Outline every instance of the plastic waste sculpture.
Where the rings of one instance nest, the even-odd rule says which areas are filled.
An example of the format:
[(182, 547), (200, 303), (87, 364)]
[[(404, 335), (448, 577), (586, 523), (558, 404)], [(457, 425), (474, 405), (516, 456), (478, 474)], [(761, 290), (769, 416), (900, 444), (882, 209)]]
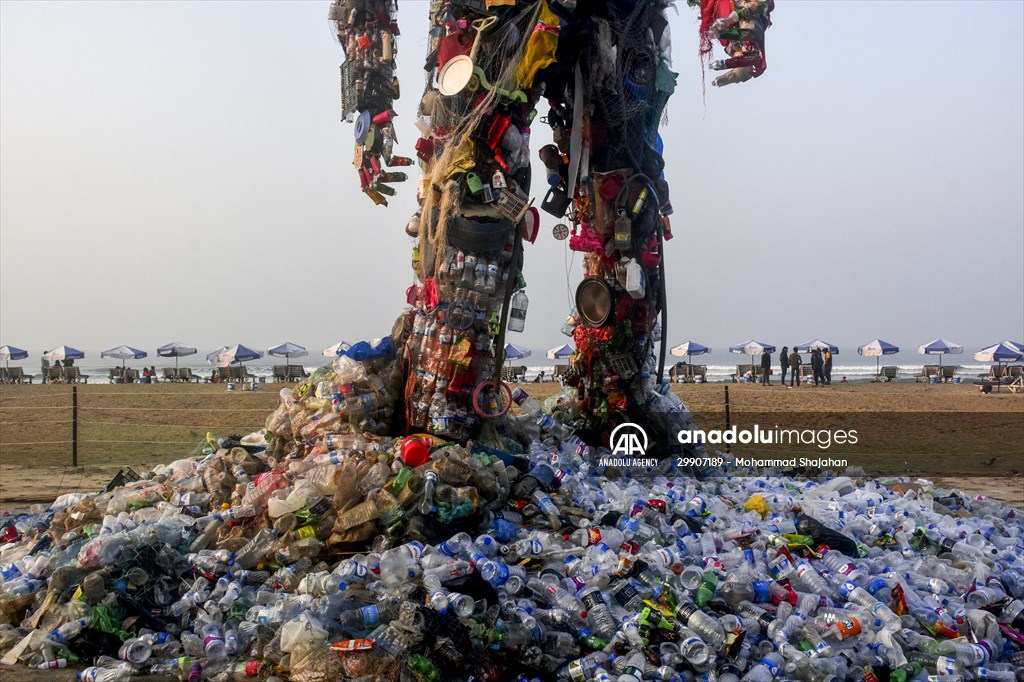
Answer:
[[(541, 126), (550, 129), (553, 142), (539, 146), (547, 186), (538, 208), (560, 220), (552, 234), (583, 254), (585, 278), (576, 291), (576, 306), (563, 329), (578, 347), (564, 382), (577, 390), (566, 411), (580, 442), (608, 446), (611, 429), (623, 422), (639, 422), (654, 440), (649, 452), (668, 455), (680, 429), (688, 428), (690, 415), (660, 380), (663, 371), (665, 319), (665, 280), (662, 249), (671, 236), (671, 206), (658, 127), (675, 84), (666, 11), (670, 0), (435, 0), (429, 4), (430, 31), (426, 86), (419, 99), (415, 152), (420, 170), (417, 192), (419, 208), (405, 229), (415, 241), (412, 260), (417, 282), (408, 292), (409, 311), (400, 317), (392, 334), (397, 356), (372, 404), (383, 421), (360, 424), (402, 433), (428, 432), (457, 440), (482, 439), (500, 446), (507, 435), (504, 416), (513, 400), (500, 372), (506, 331), (523, 331), (528, 302), (522, 275), (523, 242), (535, 243), (540, 220), (531, 198), (530, 144)], [(355, 122), (355, 164), (364, 193), (383, 206), (407, 174), (392, 169), (413, 164), (412, 158), (395, 156), (392, 101), (400, 96), (395, 67), (398, 30), (395, 0), (335, 0), (328, 13), (347, 58), (341, 68), (341, 116)], [(719, 38), (731, 56), (711, 67), (731, 69), (715, 83), (744, 81), (764, 70), (763, 32), (772, 0), (702, 0), (702, 54)]]

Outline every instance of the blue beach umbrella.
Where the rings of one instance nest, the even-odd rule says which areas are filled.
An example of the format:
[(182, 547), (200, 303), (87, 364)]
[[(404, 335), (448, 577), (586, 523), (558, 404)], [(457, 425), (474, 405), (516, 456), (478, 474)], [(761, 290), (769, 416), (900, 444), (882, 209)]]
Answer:
[(571, 356), (575, 352), (575, 348), (570, 344), (568, 343), (548, 350), (546, 354), (547, 358), (555, 360), (560, 359), (565, 359)]
[(974, 359), (981, 362), (1017, 362), (1024, 359), (1022, 352), (1012, 345), (1002, 342), (1002, 343), (991, 345), (974, 354)]
[(521, 348), (511, 343), (507, 343), (504, 347), (504, 354), (506, 361), (526, 358), (532, 355), (532, 351)]
[(188, 346), (180, 342), (173, 342), (157, 348), (157, 355), (161, 357), (174, 357), (177, 370), (179, 357), (192, 355), (198, 353), (195, 347)]
[(825, 350), (827, 349), (834, 355), (839, 353), (838, 347), (834, 345), (816, 338), (813, 341), (798, 345), (794, 349), (799, 353), (807, 353), (815, 349)]
[(920, 354), (933, 355), (939, 355), (939, 365), (942, 366), (942, 355), (949, 354), (960, 354), (964, 351), (962, 345), (946, 341), (942, 339), (937, 339), (929, 343), (920, 346), (918, 351)]
[[(1018, 362), (1024, 360), (1024, 354), (1013, 343), (1002, 342), (985, 348), (973, 355), (974, 359), (981, 362), (996, 362), (1001, 367), (1004, 362)], [(1000, 372), (1000, 379), (996, 390), (998, 391), (999, 387), (1002, 382), (1002, 372)]]
[(264, 354), (262, 351), (254, 350), (240, 344), (229, 347), (227, 347), (216, 353), (216, 362), (222, 366), (238, 363), (240, 364), (246, 361), (262, 358)]
[(112, 358), (122, 359), (122, 368), (125, 368), (125, 361), (130, 358), (133, 359), (139, 359), (147, 357), (148, 353), (136, 348), (123, 345), (103, 351), (100, 355), (101, 358), (113, 357)]
[(7, 345), (0, 346), (0, 359), (2, 359), (9, 365), (9, 360), (13, 359), (18, 360), (27, 358), (28, 354), (27, 351), (19, 348)]
[(669, 350), (673, 356), (687, 356), (690, 364), (690, 360), (691, 356), (705, 354), (711, 352), (711, 348), (702, 345), (692, 341), (687, 341)]
[(760, 355), (766, 350), (770, 353), (774, 353), (777, 348), (773, 345), (751, 340), (745, 343), (729, 347), (730, 353), (742, 354), (751, 356), (751, 365), (755, 364), (753, 356)]
[(290, 358), (306, 357), (309, 354), (306, 348), (290, 342), (286, 342), (268, 349), (268, 354), (272, 356), (286, 358), (286, 367)]
[(879, 339), (876, 339), (857, 347), (858, 354), (867, 357), (876, 357), (876, 376), (879, 371), (880, 356), (896, 354), (901, 350), (897, 346)]
[(50, 361), (65, 360), (70, 359), (74, 360), (79, 359), (83, 359), (85, 356), (84, 352), (65, 345), (62, 345), (43, 354), (43, 357)]

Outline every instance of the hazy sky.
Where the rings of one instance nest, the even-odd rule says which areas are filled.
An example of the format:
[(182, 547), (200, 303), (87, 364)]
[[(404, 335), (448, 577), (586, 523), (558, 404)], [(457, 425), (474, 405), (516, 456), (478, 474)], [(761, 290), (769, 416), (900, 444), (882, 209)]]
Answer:
[[(0, 341), (38, 352), (63, 343), (94, 351), (125, 343), (147, 349), (178, 339), (207, 350), (235, 342), (262, 348), (288, 339), (316, 351), (339, 340), (353, 341), (387, 334), (412, 282), (404, 224), (414, 209), (415, 183), (405, 183), (389, 209), (375, 207), (359, 191), (352, 160), (353, 126), (338, 122), (338, 66), (343, 57), (327, 23), (328, 2), (20, 2), (0, 1)], [(768, 72), (753, 82), (702, 92), (695, 12), (681, 3), (671, 22), (677, 85), (664, 130), (675, 239), (667, 244), (670, 344), (691, 338), (720, 349), (752, 337), (781, 345), (820, 337), (847, 347), (879, 336), (910, 349), (941, 335), (974, 351), (989, 342), (1024, 337), (1024, 2), (790, 2), (780, 0), (767, 36)], [(541, 237), (525, 253), (530, 307), (525, 333), (509, 339), (532, 348), (554, 347), (578, 278), (580, 258), (549, 235), (555, 221), (544, 213)], [(401, 0), (399, 58), (403, 97), (398, 104), (398, 153), (413, 156), (415, 104), (423, 85), (427, 1)], [(534, 127), (533, 148), (547, 143), (550, 132)]]

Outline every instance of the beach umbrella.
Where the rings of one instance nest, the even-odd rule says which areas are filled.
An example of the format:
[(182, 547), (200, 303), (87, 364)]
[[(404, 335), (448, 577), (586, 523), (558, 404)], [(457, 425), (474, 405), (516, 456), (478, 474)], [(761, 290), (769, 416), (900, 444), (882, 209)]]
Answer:
[(286, 342), (268, 349), (268, 355), (286, 358), (286, 367), (289, 364), (288, 359), (293, 358), (304, 357), (308, 355), (306, 348), (290, 342)]
[(157, 348), (157, 355), (161, 357), (175, 357), (175, 367), (177, 370), (179, 357), (192, 355), (197, 353), (197, 349), (186, 345), (180, 342), (173, 342)]
[(10, 359), (18, 360), (26, 358), (28, 355), (28, 351), (8, 345), (0, 346), (0, 359), (3, 359), (8, 367)]
[(745, 343), (729, 347), (730, 353), (742, 354), (751, 356), (751, 364), (754, 365), (754, 356), (760, 355), (766, 350), (770, 353), (774, 353), (777, 348), (773, 345), (752, 340)]
[(504, 348), (504, 355), (506, 361), (526, 358), (532, 355), (532, 351), (518, 347), (511, 343), (507, 343)]
[(876, 357), (876, 376), (879, 372), (880, 356), (895, 354), (899, 352), (899, 347), (879, 339), (877, 339), (857, 347), (858, 354), (867, 357)]
[(575, 348), (570, 344), (568, 343), (548, 350), (546, 354), (547, 358), (555, 360), (568, 358), (575, 352)]
[(815, 349), (824, 350), (829, 350), (834, 355), (839, 353), (838, 347), (834, 345), (816, 338), (815, 340), (804, 344), (796, 345), (795, 350), (799, 353), (807, 353)]
[[(985, 348), (973, 355), (974, 359), (981, 362), (996, 362), (1002, 368), (1003, 362), (1019, 362), (1024, 360), (1024, 354), (1013, 343), (1002, 342)], [(1000, 370), (999, 380), (996, 386), (996, 390), (998, 391), (1002, 382), (1003, 373)]]
[(73, 359), (83, 359), (85, 356), (84, 352), (65, 345), (62, 345), (43, 354), (43, 357), (50, 361)]
[(220, 364), (219, 355), (223, 352), (229, 349), (230, 347), (225, 345), (217, 350), (207, 354), (206, 357), (207, 362), (211, 365), (226, 366), (226, 364)]
[(670, 349), (670, 353), (674, 356), (687, 356), (689, 364), (692, 364), (691, 359), (692, 355), (699, 355), (711, 352), (711, 348), (702, 345), (692, 341), (688, 341)]
[(254, 350), (240, 344), (229, 347), (227, 347), (216, 354), (216, 361), (219, 366), (226, 366), (237, 363), (240, 365), (245, 361), (258, 359), (264, 356), (263, 351)]
[(112, 358), (122, 359), (122, 368), (124, 368), (126, 359), (139, 359), (147, 357), (148, 353), (139, 349), (124, 345), (103, 351), (100, 355), (101, 358), (113, 357)]
[(937, 339), (929, 343), (919, 347), (919, 353), (929, 355), (939, 355), (939, 365), (942, 366), (942, 355), (947, 354), (960, 354), (964, 351), (961, 345), (946, 341), (942, 339)]
[(1024, 343), (1020, 342), (1003, 341), (1002, 343), (1017, 350), (1019, 352), (1024, 353)]
[(350, 345), (343, 341), (339, 341), (339, 342), (323, 350), (321, 355), (329, 357), (336, 357), (347, 350)]

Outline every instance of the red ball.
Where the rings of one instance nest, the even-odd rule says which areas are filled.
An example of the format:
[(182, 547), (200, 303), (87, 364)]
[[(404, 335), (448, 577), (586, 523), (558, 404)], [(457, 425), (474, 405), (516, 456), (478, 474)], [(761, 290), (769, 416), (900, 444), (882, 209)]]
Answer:
[(402, 446), (402, 460), (408, 466), (413, 467), (417, 467), (425, 463), (429, 457), (429, 450), (427, 444), (420, 438), (416, 436), (409, 436), (404, 439)]

